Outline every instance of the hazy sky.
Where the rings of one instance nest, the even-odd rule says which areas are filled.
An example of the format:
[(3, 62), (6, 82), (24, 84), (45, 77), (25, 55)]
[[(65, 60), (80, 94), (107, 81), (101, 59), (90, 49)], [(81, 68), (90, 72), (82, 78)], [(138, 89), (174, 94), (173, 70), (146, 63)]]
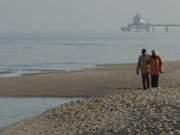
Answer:
[(150, 18), (151, 22), (158, 23), (180, 23), (180, 10), (179, 6), (180, 4), (180, 0), (0, 0), (0, 31), (8, 32), (9, 31), (47, 31), (74, 30), (113, 30), (120, 29), (121, 26), (126, 24), (130, 22), (132, 18), (138, 11), (144, 18), (144, 20), (148, 20)]

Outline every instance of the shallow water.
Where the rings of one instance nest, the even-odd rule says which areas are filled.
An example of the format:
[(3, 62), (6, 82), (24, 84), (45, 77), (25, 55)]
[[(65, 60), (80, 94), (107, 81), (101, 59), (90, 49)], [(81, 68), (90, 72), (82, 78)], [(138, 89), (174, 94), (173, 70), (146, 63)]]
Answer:
[(46, 111), (51, 108), (56, 107), (65, 103), (69, 102), (73, 100), (77, 100), (79, 99), (71, 98), (0, 98), (0, 128), (6, 127), (16, 123), (24, 119), (30, 118), (34, 116), (38, 115)]

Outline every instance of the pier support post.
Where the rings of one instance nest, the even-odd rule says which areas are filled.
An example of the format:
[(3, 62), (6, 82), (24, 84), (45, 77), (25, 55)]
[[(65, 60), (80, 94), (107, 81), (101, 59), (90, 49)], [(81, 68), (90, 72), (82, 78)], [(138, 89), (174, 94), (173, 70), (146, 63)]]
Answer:
[(152, 32), (156, 31), (155, 30), (154, 26), (153, 28), (152, 26)]
[(131, 26), (132, 25), (128, 24), (127, 31), (131, 31)]
[(169, 30), (168, 26), (165, 26), (165, 31), (168, 32)]
[(148, 26), (145, 27), (146, 32), (150, 32), (150, 27)]

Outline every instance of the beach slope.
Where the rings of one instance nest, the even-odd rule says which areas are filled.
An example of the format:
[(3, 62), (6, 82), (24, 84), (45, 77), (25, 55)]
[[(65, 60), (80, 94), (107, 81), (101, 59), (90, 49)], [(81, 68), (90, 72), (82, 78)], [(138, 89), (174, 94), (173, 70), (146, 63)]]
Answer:
[(68, 103), (56, 108), (50, 110), (46, 112), (41, 115), (28, 120), (23, 121), (15, 125), (1, 131), (0, 135), (93, 135), (129, 135), (127, 134), (136, 135), (163, 135), (180, 134), (180, 106), (180, 88), (169, 88), (165, 89), (153, 89), (146, 91), (136, 91), (122, 94), (112, 95), (91, 99), (84, 100)]

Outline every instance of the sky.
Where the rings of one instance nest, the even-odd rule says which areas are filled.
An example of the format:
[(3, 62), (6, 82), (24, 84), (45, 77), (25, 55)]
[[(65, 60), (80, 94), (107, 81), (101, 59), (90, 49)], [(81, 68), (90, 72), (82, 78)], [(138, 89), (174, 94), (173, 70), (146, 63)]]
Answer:
[(70, 31), (103, 30), (118, 30), (123, 26), (131, 22), (134, 15), (139, 12), (145, 21), (149, 20), (152, 23), (180, 23), (180, 10), (179, 6), (180, 4), (180, 0), (0, 0), (0, 31), (6, 32), (13, 31)]

